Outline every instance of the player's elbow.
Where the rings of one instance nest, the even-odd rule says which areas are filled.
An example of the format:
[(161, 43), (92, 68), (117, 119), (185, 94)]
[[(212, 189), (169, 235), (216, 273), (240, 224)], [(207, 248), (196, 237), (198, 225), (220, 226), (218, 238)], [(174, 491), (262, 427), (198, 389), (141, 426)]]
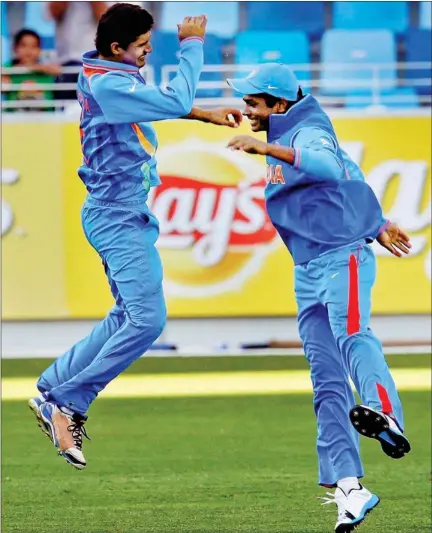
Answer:
[(177, 106), (177, 113), (179, 117), (183, 117), (187, 115), (191, 112), (193, 105), (193, 100), (191, 99), (178, 99)]
[(301, 155), (301, 168), (307, 173), (326, 181), (339, 180), (344, 172), (343, 167), (338, 158), (329, 152), (310, 150), (302, 150)]
[(191, 112), (193, 104), (193, 94), (187, 94), (185, 90), (181, 92), (173, 92), (172, 97), (173, 95), (174, 103), (175, 113), (180, 117), (187, 115)]

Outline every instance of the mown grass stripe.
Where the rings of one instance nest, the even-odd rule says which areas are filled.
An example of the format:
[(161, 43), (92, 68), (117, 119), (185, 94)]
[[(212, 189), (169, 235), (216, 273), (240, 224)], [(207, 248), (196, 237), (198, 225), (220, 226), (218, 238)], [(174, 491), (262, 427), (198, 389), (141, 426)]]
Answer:
[[(224, 372), (177, 374), (156, 374), (146, 375), (134, 374), (121, 376), (109, 384), (107, 388), (100, 394), (100, 398), (180, 397), (235, 395), (280, 394), (311, 393), (310, 373), (305, 370), (291, 370), (287, 371)], [(399, 390), (431, 390), (431, 378), (429, 369), (417, 368), (405, 369), (394, 369), (392, 373)], [(3, 378), (2, 383), (2, 400), (23, 400), (37, 394), (35, 378)]]

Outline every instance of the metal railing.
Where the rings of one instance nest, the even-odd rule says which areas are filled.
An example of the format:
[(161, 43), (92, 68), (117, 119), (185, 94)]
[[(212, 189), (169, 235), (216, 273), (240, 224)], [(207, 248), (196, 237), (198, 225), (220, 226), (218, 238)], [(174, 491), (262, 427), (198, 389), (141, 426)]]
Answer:
[[(309, 64), (293, 65), (292, 68), (301, 80), (300, 84), (306, 91), (319, 96), (320, 102), (326, 106), (344, 106), (348, 97), (351, 104), (368, 105), (372, 106), (401, 105), (413, 106), (413, 96), (402, 92), (387, 93), (394, 89), (411, 87), (416, 91), (414, 98), (421, 105), (432, 105), (431, 91), (420, 94), (417, 89), (431, 87), (431, 76), (432, 62), (416, 62), (414, 63), (387, 63)], [(225, 65), (205, 65), (202, 70), (204, 79), (208, 73), (219, 78), (209, 81), (201, 80), (198, 87), (201, 96), (204, 91), (218, 91), (221, 95), (215, 96), (210, 92), (208, 98), (204, 95), (196, 100), (198, 105), (241, 105), (241, 101), (226, 84), (225, 78), (232, 76), (243, 76), (258, 66), (255, 65), (223, 64)], [(19, 91), (53, 91), (56, 95), (55, 99), (25, 100), (2, 100), (2, 109), (24, 108), (36, 110), (46, 108), (62, 109), (66, 106), (70, 106), (73, 101), (61, 99), (61, 91), (75, 91), (76, 83), (35, 83), (30, 86), (26, 84), (2, 83), (2, 94)], [(178, 65), (164, 65), (161, 70), (161, 87), (166, 87), (178, 69)], [(147, 66), (140, 70), (149, 85), (155, 83), (155, 73), (152, 66)], [(2, 68), (2, 75), (7, 76), (31, 72), (23, 67)], [(60, 71), (64, 74), (77, 74), (81, 67), (65, 67)], [(405, 76), (409, 70), (422, 74), (415, 78)], [(308, 79), (303, 79), (302, 73), (308, 73)]]

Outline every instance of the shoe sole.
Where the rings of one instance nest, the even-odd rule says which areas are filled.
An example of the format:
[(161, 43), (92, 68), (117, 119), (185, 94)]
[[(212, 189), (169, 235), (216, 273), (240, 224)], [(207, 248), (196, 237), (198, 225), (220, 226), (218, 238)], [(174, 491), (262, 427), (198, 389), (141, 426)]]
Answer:
[(357, 522), (349, 524), (342, 524), (338, 526), (335, 530), (335, 533), (350, 533), (356, 530), (365, 520), (368, 514), (376, 508), (380, 502), (380, 500), (376, 495), (375, 497), (376, 499), (374, 505), (366, 510), (364, 513), (363, 517), (358, 520)]
[(46, 418), (39, 410), (41, 421), (48, 429), (49, 433), (49, 437), (52, 442), (56, 448), (59, 456), (63, 457), (66, 461), (69, 464), (78, 470), (82, 470), (86, 468), (87, 464), (77, 463), (74, 457), (70, 455), (63, 451), (59, 450), (55, 441), (54, 430), (53, 426), (50, 420)]
[(392, 431), (389, 427), (388, 422), (384, 416), (364, 406), (358, 405), (351, 409), (349, 414), (351, 423), (358, 433), (363, 436), (374, 439), (379, 441), (385, 454), (394, 459), (399, 459), (403, 457), (411, 450), (411, 446), (406, 438), (403, 434)]
[(46, 437), (50, 439), (52, 441), (51, 435), (49, 430), (45, 423), (42, 419), (40, 415), (39, 407), (36, 402), (32, 399), (28, 400), (28, 405), (30, 409), (36, 418), (37, 423), (39, 427)]

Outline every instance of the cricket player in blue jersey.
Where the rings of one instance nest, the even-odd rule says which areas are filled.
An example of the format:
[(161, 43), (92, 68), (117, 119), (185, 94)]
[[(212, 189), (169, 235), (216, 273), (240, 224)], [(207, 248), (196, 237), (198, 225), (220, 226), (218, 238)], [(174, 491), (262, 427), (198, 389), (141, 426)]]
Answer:
[(165, 89), (147, 85), (139, 72), (152, 48), (150, 43), (153, 18), (147, 11), (135, 5), (121, 3), (113, 6), (103, 15), (99, 23), (95, 42), (97, 50), (85, 53), (78, 83), (78, 97), (82, 110), (80, 125), (83, 161), (78, 173), (87, 188), (88, 195), (82, 210), (82, 225), (88, 241), (100, 256), (116, 303), (108, 315), (90, 334), (53, 363), (40, 377), (37, 386), (42, 395), (30, 400), (29, 404), (41, 428), (52, 441), (60, 455), (77, 469), (85, 469), (86, 463), (82, 449), (83, 436), (87, 436), (84, 425), (89, 407), (100, 391), (145, 352), (162, 332), (167, 317), (162, 287), (162, 265), (155, 245), (159, 231), (158, 223), (146, 204), (149, 188), (159, 184), (155, 156), (157, 145), (155, 132), (150, 122), (167, 119), (186, 118), (235, 127), (243, 118), (240, 110), (224, 108), (207, 111), (192, 107), (203, 63), (203, 42), (207, 22), (206, 17), (187, 17), (178, 27), (180, 46), (180, 60), (177, 74)]
[[(375, 258), (370, 243), (376, 240), (396, 256), (409, 252), (410, 244), (408, 236), (396, 225), (384, 219), (381, 207), (359, 168), (340, 147), (330, 119), (313, 96), (304, 95), (293, 72), (285, 65), (270, 63), (261, 66), (246, 78), (228, 80), (229, 85), (244, 96), (246, 107), (244, 115), (249, 119), (253, 132), (267, 131), (267, 143), (250, 136), (237, 136), (227, 145), (232, 149), (266, 156), (268, 167), (265, 195), (268, 214), (295, 263), (295, 294), (297, 299), (299, 331), (310, 366), (318, 428), (317, 449), (319, 461), (319, 483), (326, 487), (336, 487), (335, 493), (324, 499), (326, 503), (334, 502), (338, 505), (337, 533), (351, 532), (379, 502), (379, 498), (359, 483), (364, 474), (359, 452), (358, 434), (377, 439), (388, 456), (398, 459), (410, 451), (410, 445), (403, 431), (404, 423), (401, 403), (379, 341), (370, 329), (371, 293), (375, 278)], [(357, 406), (349, 382), (350, 376), (363, 403)]]

